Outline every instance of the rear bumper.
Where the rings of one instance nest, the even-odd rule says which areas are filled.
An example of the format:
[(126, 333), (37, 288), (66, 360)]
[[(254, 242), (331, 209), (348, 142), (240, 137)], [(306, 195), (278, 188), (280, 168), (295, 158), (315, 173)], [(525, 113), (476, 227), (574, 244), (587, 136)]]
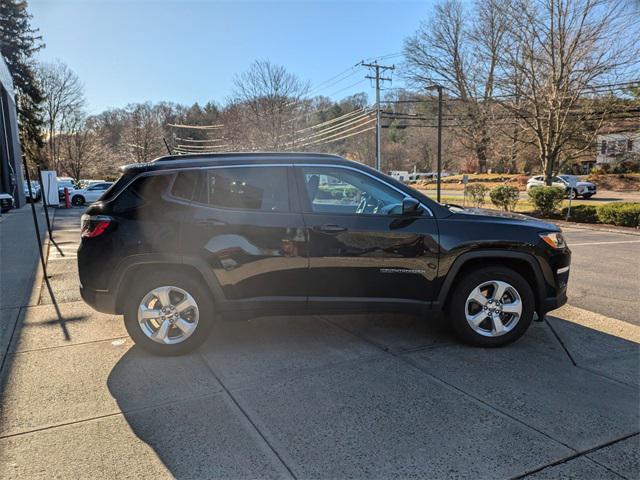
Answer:
[(81, 296), (84, 301), (95, 310), (102, 313), (112, 314), (116, 314), (115, 295), (107, 291), (96, 290), (85, 287), (81, 285), (80, 290)]

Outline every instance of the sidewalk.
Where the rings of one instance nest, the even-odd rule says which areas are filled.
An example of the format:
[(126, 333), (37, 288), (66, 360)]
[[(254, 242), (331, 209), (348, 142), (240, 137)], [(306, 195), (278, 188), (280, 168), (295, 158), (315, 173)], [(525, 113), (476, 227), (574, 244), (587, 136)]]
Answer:
[[(27, 204), (23, 207), (2, 215), (2, 220), (0, 224), (0, 366), (2, 365), (12, 333), (22, 307), (29, 305), (34, 287), (38, 287), (40, 282), (34, 281), (39, 268), (39, 257), (34, 228), (31, 206)], [(41, 233), (45, 238), (46, 226), (43, 206), (39, 202), (36, 206)]]

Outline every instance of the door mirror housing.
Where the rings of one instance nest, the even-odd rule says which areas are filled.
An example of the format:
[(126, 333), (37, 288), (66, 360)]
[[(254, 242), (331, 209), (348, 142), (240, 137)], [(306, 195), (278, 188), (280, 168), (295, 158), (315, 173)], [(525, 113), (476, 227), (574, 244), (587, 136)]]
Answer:
[(405, 197), (402, 202), (402, 215), (418, 215), (422, 213), (422, 208), (419, 201), (415, 199), (410, 197)]

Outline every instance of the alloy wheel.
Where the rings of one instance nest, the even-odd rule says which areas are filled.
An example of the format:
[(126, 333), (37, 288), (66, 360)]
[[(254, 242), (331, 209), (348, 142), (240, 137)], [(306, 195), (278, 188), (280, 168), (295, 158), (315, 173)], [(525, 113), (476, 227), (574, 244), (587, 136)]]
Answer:
[(521, 318), (523, 305), (521, 297), (516, 288), (507, 282), (496, 280), (492, 280), (483, 283), (474, 288), (468, 296), (465, 305), (465, 314), (468, 324), (476, 333), (488, 337), (498, 337), (504, 335), (513, 330)]
[(142, 330), (147, 337), (155, 342), (162, 344), (175, 344), (183, 342), (193, 334), (199, 321), (199, 310), (195, 299), (186, 291), (176, 286), (161, 286), (153, 289), (145, 295), (139, 305), (138, 312), (138, 322)]

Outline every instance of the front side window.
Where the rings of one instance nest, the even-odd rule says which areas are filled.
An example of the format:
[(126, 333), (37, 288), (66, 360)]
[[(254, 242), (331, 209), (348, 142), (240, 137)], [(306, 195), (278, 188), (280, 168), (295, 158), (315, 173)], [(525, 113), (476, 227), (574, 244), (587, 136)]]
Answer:
[(195, 197), (196, 202), (207, 204), (213, 207), (274, 212), (284, 212), (289, 211), (289, 197), (286, 167), (251, 167), (217, 168), (204, 171)]
[(302, 167), (304, 187), (312, 212), (317, 213), (337, 213), (350, 214), (385, 215), (400, 214), (402, 210), (402, 203), (405, 195), (377, 180), (361, 173), (351, 170), (332, 167)]

